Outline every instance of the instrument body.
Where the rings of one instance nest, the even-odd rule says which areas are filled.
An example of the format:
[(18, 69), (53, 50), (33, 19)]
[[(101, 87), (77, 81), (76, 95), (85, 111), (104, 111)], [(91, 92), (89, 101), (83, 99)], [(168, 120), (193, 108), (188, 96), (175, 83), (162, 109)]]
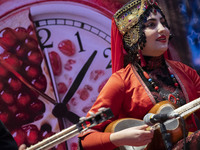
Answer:
[[(120, 119), (116, 120), (111, 123), (106, 127), (105, 132), (113, 132), (111, 133), (115, 132), (120, 131), (127, 128), (138, 126), (146, 124), (142, 121), (142, 120), (130, 118), (123, 118), (125, 119)], [(116, 150), (141, 150), (145, 148), (147, 146), (138, 147), (128, 146), (124, 145), (126, 146), (122, 146), (115, 149)]]
[[(159, 126), (159, 123), (158, 123), (151, 127), (154, 129), (154, 136), (151, 143), (150, 144), (138, 147), (128, 146), (122, 146), (117, 148), (116, 150), (154, 150), (156, 149), (163, 150), (161, 149), (165, 150), (164, 141), (163, 143), (162, 137)], [(106, 127), (105, 132), (116, 132), (127, 128), (132, 127), (143, 125), (145, 124), (143, 120), (136, 119), (130, 118), (123, 118), (125, 119), (121, 119), (113, 121), (113, 122)], [(182, 126), (179, 120), (180, 119), (175, 118), (173, 119), (167, 120), (164, 124), (167, 130), (167, 132), (171, 134), (171, 142), (174, 144), (178, 141), (183, 138)], [(172, 112), (176, 110), (176, 108), (177, 108), (175, 104), (169, 101), (163, 101), (161, 102), (156, 104), (149, 112), (150, 113), (157, 114), (161, 113), (162, 114), (167, 114)]]

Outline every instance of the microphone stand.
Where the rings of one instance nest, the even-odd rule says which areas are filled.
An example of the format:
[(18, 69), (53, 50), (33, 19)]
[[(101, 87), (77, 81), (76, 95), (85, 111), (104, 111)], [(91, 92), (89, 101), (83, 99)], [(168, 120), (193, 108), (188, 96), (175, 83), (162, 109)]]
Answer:
[(171, 136), (169, 132), (168, 134), (165, 126), (163, 122), (161, 123), (160, 124), (160, 129), (164, 143), (166, 150), (172, 150)]

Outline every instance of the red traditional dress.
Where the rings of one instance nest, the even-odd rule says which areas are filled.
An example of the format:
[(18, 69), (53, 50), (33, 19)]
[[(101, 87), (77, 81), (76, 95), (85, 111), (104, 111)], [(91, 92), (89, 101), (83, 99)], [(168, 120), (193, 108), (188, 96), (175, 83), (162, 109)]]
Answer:
[[(98, 125), (93, 128), (93, 130), (88, 131), (80, 135), (81, 142), (84, 150), (111, 150), (116, 148), (110, 141), (109, 137), (111, 133), (102, 133), (107, 125), (113, 121), (117, 119), (124, 118), (133, 118), (142, 119), (156, 103), (155, 97), (146, 85), (138, 73), (137, 68), (136, 68), (129, 64), (124, 68), (112, 74), (110, 78), (100, 93), (90, 111), (96, 113), (100, 107), (112, 108), (111, 109), (114, 115), (114, 118)], [(165, 63), (174, 75), (179, 84), (186, 103), (187, 103), (199, 97), (200, 97), (200, 78), (195, 70), (179, 62), (168, 60), (167, 59)], [(194, 115), (190, 115), (192, 116), (187, 119), (187, 123), (190, 131), (196, 131), (197, 127)], [(195, 113), (200, 119), (200, 112), (196, 111)]]

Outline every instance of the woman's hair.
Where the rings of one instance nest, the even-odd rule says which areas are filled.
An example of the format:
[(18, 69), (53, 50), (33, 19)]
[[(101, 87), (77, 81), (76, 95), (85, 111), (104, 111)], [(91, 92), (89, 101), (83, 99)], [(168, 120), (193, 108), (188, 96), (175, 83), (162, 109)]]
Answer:
[[(124, 49), (125, 49), (127, 53), (128, 54), (124, 56), (124, 68), (127, 64), (132, 63), (132, 64), (139, 61), (138, 57), (137, 56), (139, 47), (142, 51), (143, 47), (145, 47), (146, 39), (145, 32), (144, 34), (145, 23), (151, 12), (155, 11), (160, 13), (161, 15), (165, 20), (165, 24), (168, 29), (170, 29), (166, 19), (165, 16), (162, 11), (158, 6), (154, 4), (155, 5), (150, 5), (146, 10), (140, 17), (138, 23), (132, 27), (129, 31), (125, 33), (123, 37), (123, 41)], [(132, 30), (135, 30), (136, 27), (139, 28), (138, 31), (138, 37), (139, 35), (138, 41), (134, 44), (130, 46), (129, 41), (130, 39), (131, 41), (131, 37), (130, 35)]]

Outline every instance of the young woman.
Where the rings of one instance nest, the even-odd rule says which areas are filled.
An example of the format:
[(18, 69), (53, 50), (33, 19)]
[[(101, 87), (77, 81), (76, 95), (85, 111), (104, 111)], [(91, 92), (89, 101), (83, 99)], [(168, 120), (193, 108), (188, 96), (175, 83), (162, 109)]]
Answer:
[[(154, 134), (153, 130), (145, 130), (149, 126), (145, 125), (128, 128), (114, 133), (104, 132), (105, 127), (115, 120), (123, 118), (131, 118), (142, 119), (150, 110), (155, 104), (165, 100), (168, 100), (174, 103), (178, 106), (181, 106), (199, 97), (200, 97), (200, 78), (195, 70), (181, 63), (167, 59), (167, 53), (170, 36), (170, 30), (164, 15), (162, 11), (154, 0), (132, 0), (115, 13), (112, 24), (111, 46), (112, 60), (112, 68), (113, 73), (108, 81), (100, 93), (88, 114), (97, 112), (99, 108), (103, 107), (110, 108), (114, 114), (114, 118), (105, 122), (82, 134), (79, 137), (81, 141), (81, 147), (85, 150), (111, 150), (123, 145), (140, 146), (150, 143)], [(194, 112), (197, 113), (187, 119), (187, 127), (189, 131), (194, 131), (198, 130), (196, 122), (200, 114), (199, 112)], [(184, 146), (175, 146), (181, 148)]]

